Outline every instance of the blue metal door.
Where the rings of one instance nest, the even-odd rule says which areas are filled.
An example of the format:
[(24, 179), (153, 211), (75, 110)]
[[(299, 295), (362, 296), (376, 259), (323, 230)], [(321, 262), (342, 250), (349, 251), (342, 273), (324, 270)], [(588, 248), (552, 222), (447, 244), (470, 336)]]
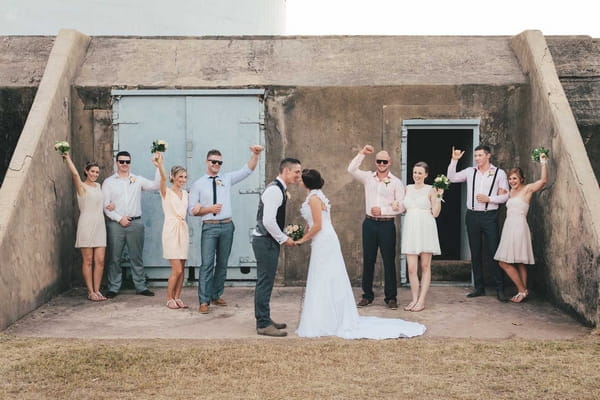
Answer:
[[(262, 90), (181, 90), (136, 90), (128, 91), (116, 90), (112, 93), (114, 97), (114, 151), (127, 150), (132, 154), (132, 172), (150, 179), (154, 178), (155, 168), (151, 162), (150, 147), (153, 140), (164, 139), (169, 143), (164, 162), (168, 173), (171, 165), (180, 164), (188, 169), (188, 187), (206, 172), (205, 160), (207, 151), (214, 148), (219, 149), (223, 153), (224, 164), (222, 170), (226, 172), (241, 168), (250, 158), (249, 145), (264, 144)], [(250, 177), (236, 185), (232, 194), (233, 217), (236, 228), (232, 250), (228, 265), (228, 281), (252, 281), (256, 279), (256, 264), (250, 242), (250, 232), (254, 225), (258, 196), (264, 185), (264, 153), (256, 170)], [(144, 262), (149, 279), (166, 280), (170, 272), (168, 261), (162, 258), (161, 236), (163, 221), (163, 216), (159, 192), (144, 192), (142, 198), (143, 220), (145, 225)], [(190, 250), (187, 267), (197, 267), (201, 264), (200, 249), (201, 224), (199, 218), (189, 217), (187, 221), (190, 228)]]

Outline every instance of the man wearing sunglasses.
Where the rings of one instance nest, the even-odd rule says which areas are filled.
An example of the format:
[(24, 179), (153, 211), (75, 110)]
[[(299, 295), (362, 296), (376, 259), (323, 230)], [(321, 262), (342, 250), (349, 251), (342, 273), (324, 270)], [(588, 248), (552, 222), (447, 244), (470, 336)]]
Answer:
[(232, 220), (231, 191), (232, 186), (247, 178), (256, 168), (263, 147), (259, 145), (250, 146), (251, 156), (248, 162), (239, 170), (226, 173), (220, 173), (223, 163), (221, 151), (215, 149), (208, 151), (206, 159), (207, 172), (193, 184), (190, 191), (188, 212), (192, 216), (198, 216), (202, 218), (201, 250), (201, 263), (198, 282), (199, 312), (205, 314), (209, 312), (209, 305), (212, 303), (219, 306), (227, 306), (226, 300), (222, 299), (227, 272), (227, 265), (232, 246), (235, 227)]
[(102, 188), (105, 214), (109, 219), (107, 226), (109, 259), (107, 265), (107, 273), (108, 291), (104, 294), (108, 298), (116, 297), (122, 285), (122, 272), (120, 261), (124, 246), (127, 245), (133, 281), (137, 294), (154, 297), (154, 293), (147, 288), (142, 256), (144, 240), (144, 225), (141, 218), (142, 211), (141, 206), (141, 191), (158, 191), (160, 184), (160, 175), (157, 169), (154, 181), (130, 173), (131, 161), (131, 154), (126, 151), (119, 151), (116, 156), (116, 162), (117, 172), (103, 181)]
[(366, 216), (362, 225), (363, 259), (362, 298), (356, 306), (363, 307), (372, 303), (374, 299), (373, 285), (374, 269), (378, 248), (381, 253), (384, 269), (384, 299), (387, 306), (392, 309), (397, 309), (397, 287), (395, 261), (396, 251), (396, 238), (395, 217), (404, 210), (403, 202), (405, 192), (402, 181), (390, 173), (391, 159), (387, 151), (381, 151), (376, 154), (375, 161), (375, 171), (364, 171), (359, 168), (366, 155), (374, 153), (374, 147), (370, 145), (365, 145), (350, 163), (347, 171), (357, 180), (363, 184), (365, 193)]

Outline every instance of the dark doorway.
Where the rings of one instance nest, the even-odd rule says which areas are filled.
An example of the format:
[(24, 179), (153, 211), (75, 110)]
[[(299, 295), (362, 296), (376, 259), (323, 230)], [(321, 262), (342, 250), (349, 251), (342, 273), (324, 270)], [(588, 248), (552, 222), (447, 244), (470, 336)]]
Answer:
[[(435, 177), (439, 174), (447, 175), (447, 168), (450, 161), (452, 146), (467, 151), (458, 163), (457, 171), (472, 165), (473, 129), (407, 129), (407, 184), (414, 183), (412, 176), (412, 167), (416, 162), (425, 161), (430, 167), (429, 175), (426, 180), (426, 184), (432, 184)], [(436, 221), (442, 254), (435, 259), (452, 260), (461, 260), (461, 244), (462, 236), (461, 232), (462, 185), (451, 185), (449, 190), (445, 194), (442, 210)]]

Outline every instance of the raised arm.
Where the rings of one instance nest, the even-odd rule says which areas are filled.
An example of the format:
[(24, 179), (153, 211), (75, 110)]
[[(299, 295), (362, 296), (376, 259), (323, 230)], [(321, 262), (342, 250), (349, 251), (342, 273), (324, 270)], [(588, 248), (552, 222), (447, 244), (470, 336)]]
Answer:
[(311, 212), (313, 219), (313, 223), (310, 227), (309, 231), (300, 239), (295, 243), (301, 244), (306, 242), (310, 240), (321, 230), (322, 226), (322, 211), (324, 208), (324, 204), (318, 196), (314, 195), (309, 198), (309, 204)]
[(449, 165), (447, 169), (447, 176), (450, 181), (454, 183), (457, 183), (466, 181), (466, 169), (459, 172), (456, 171), (458, 161), (464, 155), (464, 151), (456, 149), (453, 145), (451, 155), (451, 160)]
[(160, 177), (159, 190), (162, 198), (166, 197), (167, 181), (166, 173), (164, 169), (164, 159), (161, 153), (157, 153), (157, 156), (152, 159), (152, 162), (156, 167), (159, 173)]
[(263, 147), (259, 145), (252, 145), (254, 146), (250, 146), (251, 153), (252, 151), (251, 157), (247, 164), (248, 168), (253, 171), (254, 171), (257, 165), (260, 155), (260, 154), (263, 150)]
[(359, 168), (366, 155), (374, 152), (374, 147), (370, 145), (365, 145), (359, 152), (352, 160), (349, 165), (347, 169), (350, 174), (356, 179), (363, 184), (370, 174), (369, 172), (365, 171), (361, 171)]
[(540, 190), (546, 185), (547, 181), (547, 158), (545, 154), (541, 154), (540, 157), (541, 171), (541, 175), (540, 179), (534, 182), (529, 185), (530, 189), (531, 192), (534, 193)]
[(62, 156), (65, 161), (70, 172), (72, 176), (73, 182), (76, 189), (78, 195), (82, 196), (85, 192), (85, 188), (78, 172), (75, 166), (70, 157), (69, 153), (64, 153)]

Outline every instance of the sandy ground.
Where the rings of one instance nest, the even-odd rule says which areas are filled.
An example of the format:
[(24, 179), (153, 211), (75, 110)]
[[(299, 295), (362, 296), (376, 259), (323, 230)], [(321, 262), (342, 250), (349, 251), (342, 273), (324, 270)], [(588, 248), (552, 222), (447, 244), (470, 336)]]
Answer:
[[(106, 339), (139, 338), (233, 339), (267, 337), (256, 335), (253, 304), (254, 289), (250, 287), (227, 287), (223, 297), (229, 304), (225, 307), (211, 306), (209, 314), (199, 314), (196, 287), (184, 288), (183, 298), (190, 305), (189, 309), (170, 310), (165, 305), (166, 288), (155, 289), (156, 297), (140, 296), (131, 291), (123, 291), (116, 298), (100, 303), (88, 301), (82, 289), (75, 289), (55, 298), (9, 327), (4, 333), (27, 337), (88, 338)], [(500, 303), (493, 294), (494, 290), (488, 290), (489, 296), (470, 299), (464, 297), (469, 288), (440, 286), (431, 289), (426, 310), (415, 313), (402, 310), (402, 306), (410, 300), (409, 288), (399, 288), (399, 310), (392, 310), (385, 308), (381, 293), (376, 292), (377, 297), (373, 304), (359, 310), (361, 315), (379, 316), (420, 322), (427, 327), (426, 337), (476, 338), (489, 339), (525, 338), (530, 339), (567, 339), (581, 337), (589, 334), (590, 330), (542, 299), (534, 298), (524, 304)], [(275, 321), (288, 323), (288, 337), (296, 337), (294, 332), (299, 321), (304, 287), (275, 287), (271, 303), (272, 317)], [(360, 289), (355, 288), (356, 299), (360, 299)]]

